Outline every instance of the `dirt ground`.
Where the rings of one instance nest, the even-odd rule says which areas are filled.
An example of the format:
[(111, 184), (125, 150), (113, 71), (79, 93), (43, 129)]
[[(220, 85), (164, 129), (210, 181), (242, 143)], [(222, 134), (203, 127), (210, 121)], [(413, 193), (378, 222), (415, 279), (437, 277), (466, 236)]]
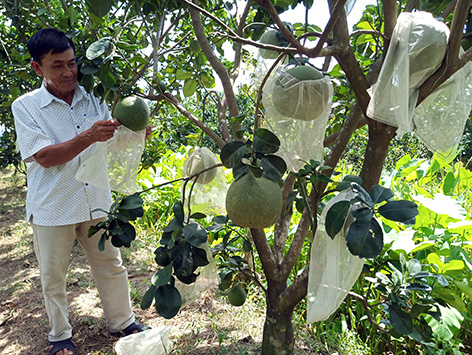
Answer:
[[(38, 266), (33, 250), (31, 229), (25, 220), (24, 204), (26, 192), (25, 176), (20, 173), (16, 174), (11, 170), (0, 170), (0, 350), (1, 355), (26, 354), (30, 355), (48, 354), (47, 334), (49, 330), (47, 318), (42, 298)], [(180, 311), (178, 315), (170, 321), (159, 317), (152, 308), (144, 311), (139, 308), (139, 301), (135, 301), (134, 308), (138, 320), (154, 328), (164, 325), (173, 325), (170, 337), (174, 344), (171, 354), (258, 354), (264, 317), (263, 310), (247, 302), (243, 307), (230, 307), (223, 299), (216, 297), (215, 292), (209, 292), (198, 301)], [(74, 330), (73, 338), (78, 349), (76, 354), (107, 355), (115, 354), (114, 346), (118, 339), (110, 335), (106, 327), (98, 295), (90, 275), (88, 265), (79, 246), (74, 246), (67, 283), (70, 312), (70, 320)], [(137, 299), (144, 294), (153, 271), (142, 271), (131, 263), (127, 266), (130, 277), (130, 287), (133, 299)]]

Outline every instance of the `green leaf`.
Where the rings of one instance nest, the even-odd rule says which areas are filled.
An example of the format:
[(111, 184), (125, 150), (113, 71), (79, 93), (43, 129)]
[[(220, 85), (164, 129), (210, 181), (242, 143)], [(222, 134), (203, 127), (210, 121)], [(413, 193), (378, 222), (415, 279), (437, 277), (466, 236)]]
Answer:
[(156, 290), (157, 288), (153, 285), (151, 285), (149, 289), (146, 292), (141, 301), (141, 302), (140, 306), (142, 310), (148, 309), (152, 304)]
[(349, 212), (351, 207), (350, 201), (340, 201), (335, 203), (331, 206), (327, 212), (326, 216), (325, 227), (327, 234), (333, 239), (340, 232), (344, 225)]
[(287, 170), (287, 166), (285, 162), (281, 157), (273, 155), (265, 155), (261, 160), (261, 165), (265, 175), (268, 179), (277, 182), (281, 179)]
[(158, 287), (162, 286), (169, 283), (171, 279), (173, 267), (171, 263), (169, 265), (157, 271), (153, 276), (151, 280), (153, 286)]
[(373, 185), (369, 193), (371, 197), (374, 204), (380, 203), (381, 202), (386, 201), (394, 197), (394, 195), (393, 191), (380, 185)]
[(183, 222), (185, 217), (183, 205), (181, 201), (177, 201), (173, 206), (173, 211), (175, 218), (178, 222)]
[(86, 51), (86, 55), (87, 59), (91, 60), (95, 59), (99, 57), (103, 54), (106, 53), (111, 43), (112, 38), (110, 37), (104, 37), (93, 43), (88, 47)]
[(101, 67), (100, 65), (100, 70), (99, 77), (101, 82), (105, 89), (109, 89), (112, 88), (116, 81), (116, 80), (112, 72), (111, 73), (110, 67), (106, 65), (102, 65)]
[(398, 201), (388, 201), (383, 205), (378, 208), (378, 213), (387, 219), (403, 223), (407, 222), (410, 223), (418, 214), (418, 206), (414, 202), (406, 200), (400, 200)]
[(173, 286), (168, 284), (157, 288), (154, 296), (155, 300), (155, 306), (157, 313), (161, 316), (166, 319), (170, 319), (174, 317), (178, 312), (182, 304), (182, 299), (180, 294), (178, 290)]
[(396, 304), (389, 304), (389, 315), (390, 321), (394, 329), (399, 333), (403, 335), (410, 335), (413, 331), (413, 322), (411, 317), (406, 311), (402, 309)]
[(187, 79), (184, 84), (183, 88), (183, 92), (185, 97), (191, 97), (195, 92), (197, 88), (198, 82), (194, 79)]
[(197, 212), (192, 214), (191, 213), (190, 218), (195, 219), (201, 219), (206, 218), (206, 215), (205, 214), (200, 212)]
[(101, 236), (100, 241), (99, 239), (98, 247), (99, 251), (103, 252), (105, 248), (105, 244), (107, 239), (107, 234), (105, 231)]
[(92, 65), (87, 64), (80, 67), (80, 72), (85, 75), (91, 75), (95, 74), (99, 71), (99, 67)]
[(191, 223), (191, 224), (186, 225), (182, 230), (184, 237), (190, 245), (197, 247), (201, 245), (207, 241), (207, 233), (205, 229), (199, 224), (195, 223)]
[(169, 224), (162, 230), (165, 232), (172, 232), (183, 227), (183, 223), (175, 218), (173, 218)]
[(355, 199), (359, 201), (361, 201), (368, 205), (368, 206), (373, 208), (373, 202), (370, 196), (364, 188), (359, 184), (355, 182), (351, 182), (351, 187), (352, 191), (355, 193)]
[(263, 128), (258, 128), (254, 133), (254, 137), (253, 146), (256, 152), (264, 154), (272, 154), (278, 151), (280, 146), (280, 140), (272, 132), (267, 129)]
[(105, 16), (110, 12), (112, 7), (114, 3), (114, 0), (86, 0), (86, 4), (88, 5), (90, 12), (100, 18)]
[(242, 159), (245, 155), (248, 148), (245, 143), (237, 141), (232, 141), (223, 146), (220, 154), (220, 158), (223, 164), (227, 168), (233, 168), (239, 164), (240, 164)]
[(346, 235), (346, 239), (349, 250), (353, 255), (357, 255), (362, 258), (373, 258), (379, 255), (383, 247), (383, 233), (381, 227), (373, 217), (371, 221), (362, 223), (355, 222), (350, 225)]
[(452, 172), (448, 172), (444, 180), (443, 187), (443, 193), (446, 195), (452, 195), (454, 191), (454, 189), (457, 183), (457, 179)]
[(176, 79), (179, 80), (185, 80), (189, 79), (193, 77), (193, 74), (189, 72), (178, 69), (176, 73)]
[(441, 315), (440, 320), (437, 320), (433, 317), (429, 315), (425, 315), (425, 319), (431, 327), (434, 333), (442, 339), (447, 340), (451, 339), (453, 337), (458, 335), (464, 318), (459, 311), (454, 308), (445, 307), (438, 305)]

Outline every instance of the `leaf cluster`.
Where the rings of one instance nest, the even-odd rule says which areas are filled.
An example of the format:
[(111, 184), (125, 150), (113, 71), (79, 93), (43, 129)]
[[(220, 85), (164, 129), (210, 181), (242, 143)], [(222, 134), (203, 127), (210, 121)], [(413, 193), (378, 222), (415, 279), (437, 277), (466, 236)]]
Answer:
[(236, 141), (230, 142), (223, 146), (220, 155), (220, 159), (226, 168), (232, 169), (234, 178), (238, 179), (250, 170), (258, 177), (263, 175), (270, 180), (278, 182), (286, 172), (287, 166), (284, 160), (280, 157), (274, 154), (279, 150), (280, 144), (280, 140), (271, 132), (267, 129), (263, 128), (255, 129), (253, 140), (247, 140), (246, 142)]
[(186, 218), (182, 202), (178, 200), (173, 207), (173, 212), (174, 216), (167, 226), (163, 230), (162, 236), (160, 242), (161, 246), (154, 251), (156, 263), (161, 267), (152, 278), (150, 287), (145, 294), (141, 303), (141, 308), (146, 309), (150, 307), (154, 300), (156, 310), (158, 314), (167, 319), (173, 318), (178, 312), (182, 305), (182, 298), (180, 293), (175, 284), (177, 280), (184, 284), (191, 284), (195, 282), (199, 274), (196, 271), (198, 267), (208, 265), (209, 261), (205, 250), (202, 245), (207, 242), (207, 231), (199, 224), (190, 219), (199, 219), (207, 217), (199, 212)]
[(375, 217), (376, 213), (389, 220), (406, 224), (414, 224), (416, 215), (418, 215), (418, 207), (414, 202), (406, 200), (393, 200), (394, 195), (393, 191), (380, 185), (374, 185), (368, 193), (360, 184), (361, 180), (356, 176), (347, 176), (337, 185), (336, 190), (341, 191), (349, 190), (353, 193), (354, 197), (349, 200), (338, 201), (331, 206), (327, 212), (326, 217), (326, 231), (333, 240), (338, 235), (345, 226), (346, 221), (349, 215), (353, 217), (353, 221), (348, 227), (346, 235), (346, 240), (348, 248), (353, 255), (357, 255), (362, 258), (373, 258), (379, 255), (382, 250), (384, 245), (382, 228)]
[(100, 222), (96, 225), (91, 226), (88, 231), (88, 236), (89, 238), (98, 232), (103, 229), (104, 231), (99, 241), (98, 247), (101, 252), (105, 249), (105, 242), (111, 238), (112, 245), (116, 247), (130, 247), (131, 243), (136, 237), (136, 230), (130, 221), (134, 221), (138, 218), (143, 216), (143, 200), (137, 193), (123, 198), (119, 198), (114, 202), (110, 208), (110, 211), (102, 211), (107, 213), (108, 217), (107, 220)]

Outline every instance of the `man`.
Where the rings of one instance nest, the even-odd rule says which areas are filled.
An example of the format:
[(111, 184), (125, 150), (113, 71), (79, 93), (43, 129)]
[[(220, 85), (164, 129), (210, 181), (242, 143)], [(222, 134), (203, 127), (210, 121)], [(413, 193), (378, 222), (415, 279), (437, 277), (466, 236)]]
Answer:
[[(40, 88), (17, 99), (12, 106), (20, 151), (23, 159), (28, 165), (27, 179), (28, 185), (26, 204), (27, 220), (32, 224), (35, 253), (38, 260), (45, 304), (51, 328), (49, 335), (49, 350), (51, 355), (66, 355), (75, 353), (75, 346), (72, 340), (72, 329), (68, 319), (68, 311), (66, 295), (66, 273), (74, 240), (78, 240), (89, 262), (101, 299), (109, 331), (126, 335), (142, 331), (149, 328), (136, 322), (129, 295), (127, 271), (122, 264), (120, 251), (108, 241), (103, 252), (98, 251), (99, 234), (87, 238), (88, 228), (104, 219), (105, 213), (93, 211), (97, 209), (109, 210), (112, 202), (111, 193), (78, 181), (74, 177), (80, 165), (83, 154), (97, 142), (104, 142), (113, 137), (115, 131), (120, 124), (112, 118), (105, 103), (100, 104), (99, 99), (89, 94), (77, 84), (78, 71), (73, 42), (62, 32), (56, 29), (43, 29), (32, 36), (27, 45), (32, 58), (31, 64), (37, 74), (43, 77), (43, 84)], [(146, 138), (150, 137), (152, 125), (146, 128)]]

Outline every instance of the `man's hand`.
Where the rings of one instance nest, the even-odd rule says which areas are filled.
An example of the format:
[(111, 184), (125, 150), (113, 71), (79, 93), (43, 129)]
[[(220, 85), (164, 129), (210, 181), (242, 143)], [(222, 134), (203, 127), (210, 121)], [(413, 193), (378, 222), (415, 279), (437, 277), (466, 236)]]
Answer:
[(110, 120), (102, 120), (97, 122), (89, 129), (83, 133), (93, 142), (91, 143), (98, 142), (104, 142), (112, 138), (116, 129), (121, 125), (115, 118)]
[(147, 141), (150, 137), (152, 135), (154, 126), (152, 125), (148, 125), (146, 128), (146, 134), (145, 138)]
[(109, 120), (102, 120), (97, 122), (89, 129), (81, 133), (71, 140), (46, 147), (37, 152), (34, 156), (37, 162), (45, 168), (63, 164), (71, 160), (92, 144), (96, 142), (104, 142), (113, 137), (115, 131), (120, 124), (117, 120), (113, 119)]

